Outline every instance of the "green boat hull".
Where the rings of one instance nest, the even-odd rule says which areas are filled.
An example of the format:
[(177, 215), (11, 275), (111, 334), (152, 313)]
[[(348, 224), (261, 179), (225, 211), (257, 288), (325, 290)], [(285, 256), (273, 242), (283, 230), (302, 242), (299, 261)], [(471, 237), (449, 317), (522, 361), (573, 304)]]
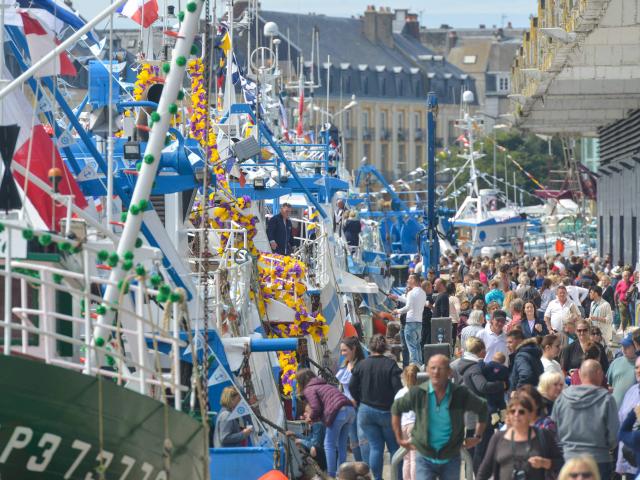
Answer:
[[(112, 380), (100, 379), (62, 368), (19, 357), (0, 356), (0, 480), (57, 479), (100, 479), (100, 457), (104, 470), (104, 478), (121, 480), (206, 479), (208, 451), (204, 442), (203, 425), (186, 414), (166, 407), (160, 402), (117, 385)], [(164, 454), (165, 438), (171, 439), (172, 447), (168, 455)], [(99, 401), (102, 394), (102, 410)]]

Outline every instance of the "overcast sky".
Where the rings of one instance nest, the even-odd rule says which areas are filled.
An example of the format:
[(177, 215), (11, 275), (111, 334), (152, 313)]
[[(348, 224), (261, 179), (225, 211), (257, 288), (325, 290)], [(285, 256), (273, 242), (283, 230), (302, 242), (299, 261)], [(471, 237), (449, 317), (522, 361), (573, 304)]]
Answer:
[[(362, 14), (368, 4), (383, 5), (392, 8), (407, 8), (420, 15), (422, 25), (437, 27), (444, 23), (457, 27), (476, 27), (480, 24), (486, 24), (489, 29), (493, 25), (507, 24), (510, 20), (515, 27), (529, 26), (529, 15), (537, 10), (537, 0), (481, 0), (384, 0), (381, 4), (370, 0), (261, 0), (262, 9), (306, 13), (312, 12), (335, 16), (348, 16)], [(93, 16), (103, 8), (110, 4), (110, 0), (74, 0), (74, 7), (87, 17)], [(187, 0), (157, 0), (162, 9), (165, 2), (171, 5), (185, 4)], [(120, 19), (115, 25), (121, 27), (129, 25), (136, 26), (130, 21)], [(224, 0), (217, 0), (219, 10), (224, 6)]]

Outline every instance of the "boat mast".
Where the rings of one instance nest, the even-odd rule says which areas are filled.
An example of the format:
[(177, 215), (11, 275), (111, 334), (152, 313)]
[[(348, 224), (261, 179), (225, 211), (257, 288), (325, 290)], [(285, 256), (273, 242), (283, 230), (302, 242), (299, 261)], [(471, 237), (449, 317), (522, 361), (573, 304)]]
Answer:
[[(116, 253), (117, 258), (127, 258), (135, 250), (142, 223), (143, 212), (148, 208), (150, 194), (156, 177), (162, 150), (164, 146), (172, 112), (177, 111), (176, 101), (182, 84), (186, 66), (198, 27), (199, 20), (204, 0), (191, 0), (186, 5), (184, 16), (170, 62), (166, 64), (169, 69), (157, 110), (150, 115), (153, 124), (143, 159), (142, 166), (134, 190)], [(110, 307), (116, 305), (120, 292), (118, 286), (128, 273), (119, 262), (111, 271), (108, 284), (103, 298), (104, 302), (93, 333), (93, 342), (99, 346), (104, 345), (111, 334), (105, 326), (112, 324), (116, 312)]]

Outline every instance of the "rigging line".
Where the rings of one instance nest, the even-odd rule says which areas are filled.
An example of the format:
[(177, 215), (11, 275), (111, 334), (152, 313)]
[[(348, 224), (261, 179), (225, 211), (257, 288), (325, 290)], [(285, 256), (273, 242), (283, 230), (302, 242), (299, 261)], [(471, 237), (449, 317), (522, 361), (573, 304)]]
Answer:
[[(27, 204), (28, 200), (27, 193), (30, 175), (30, 169), (32, 157), (33, 144), (34, 144), (32, 133), (34, 131), (37, 112), (37, 102), (33, 109), (31, 126), (29, 134), (27, 158), (26, 170), (24, 174), (24, 180), (23, 191), (24, 199), (19, 218), (25, 218), (29, 221), (29, 217), (27, 211)], [(36, 84), (35, 98), (37, 101), (40, 84), (39, 80)]]

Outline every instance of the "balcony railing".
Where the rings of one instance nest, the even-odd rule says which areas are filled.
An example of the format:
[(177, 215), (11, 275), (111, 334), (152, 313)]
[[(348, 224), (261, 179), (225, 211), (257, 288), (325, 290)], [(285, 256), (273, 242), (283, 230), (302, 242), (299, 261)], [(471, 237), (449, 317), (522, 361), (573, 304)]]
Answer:
[(420, 128), (421, 129), (418, 129), (414, 130), (414, 140), (417, 141), (423, 141), (424, 139), (424, 130)]
[(391, 137), (391, 133), (390, 129), (386, 128), (380, 128), (379, 131), (379, 136), (380, 140), (386, 141), (390, 140)]

